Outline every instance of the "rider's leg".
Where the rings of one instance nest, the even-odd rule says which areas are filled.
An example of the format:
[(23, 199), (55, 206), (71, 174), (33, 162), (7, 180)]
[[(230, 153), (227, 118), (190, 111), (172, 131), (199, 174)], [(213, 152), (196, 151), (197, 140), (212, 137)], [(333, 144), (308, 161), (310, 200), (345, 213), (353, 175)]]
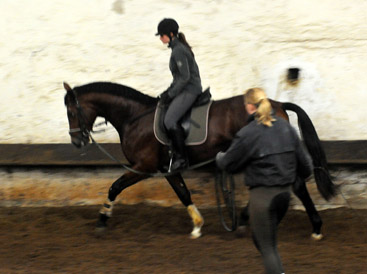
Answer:
[(170, 167), (170, 168), (169, 172), (173, 172), (179, 170), (180, 170), (188, 166), (188, 165), (185, 142), (185, 134), (183, 129), (182, 126), (177, 124), (176, 126), (171, 127), (171, 129), (167, 131), (168, 135), (169, 139), (170, 137), (173, 153), (173, 161)]
[(182, 92), (173, 99), (169, 106), (165, 115), (164, 122), (165, 128), (167, 129), (168, 135), (172, 142), (172, 148), (174, 156), (170, 171), (173, 171), (181, 169), (187, 165), (186, 152), (185, 145), (184, 141), (185, 141), (184, 131), (179, 123), (181, 119), (187, 111), (191, 108), (195, 101), (198, 95), (193, 94), (186, 92)]

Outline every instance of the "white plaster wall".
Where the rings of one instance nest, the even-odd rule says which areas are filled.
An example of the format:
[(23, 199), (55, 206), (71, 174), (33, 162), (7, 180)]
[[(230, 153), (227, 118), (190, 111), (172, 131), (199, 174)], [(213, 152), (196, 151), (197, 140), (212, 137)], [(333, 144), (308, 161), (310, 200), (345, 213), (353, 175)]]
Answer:
[[(63, 100), (64, 92), (61, 82), (66, 81), (73, 86), (95, 81), (112, 81), (131, 86), (144, 93), (156, 96), (168, 86), (171, 80), (168, 64), (170, 52), (154, 35), (157, 23), (164, 17), (174, 17), (178, 22), (194, 50), (201, 72), (203, 86), (210, 86), (215, 100), (239, 94), (248, 88), (259, 85), (267, 89), (269, 97), (284, 101), (292, 101), (302, 106), (312, 119), (322, 140), (344, 140), (367, 139), (367, 128), (365, 124), (367, 96), (367, 0), (346, 0), (262, 0), (254, 1), (246, 0), (218, 1), (200, 0), (196, 1), (186, 0), (171, 1), (165, 0), (54, 0), (50, 1), (40, 0), (0, 0), (0, 28), (2, 33), (0, 43), (0, 143), (69, 143), (68, 127)], [(288, 86), (284, 80), (288, 67), (301, 68), (300, 83), (295, 87)], [(117, 143), (118, 137), (112, 128), (96, 138), (100, 141)]]

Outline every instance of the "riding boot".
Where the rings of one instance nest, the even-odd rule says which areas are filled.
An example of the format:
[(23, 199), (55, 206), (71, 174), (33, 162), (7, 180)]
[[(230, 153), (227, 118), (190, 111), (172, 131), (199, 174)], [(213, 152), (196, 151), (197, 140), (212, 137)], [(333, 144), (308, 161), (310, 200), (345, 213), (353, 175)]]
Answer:
[(172, 162), (170, 165), (169, 172), (172, 172), (184, 169), (188, 166), (188, 162), (186, 153), (185, 138), (185, 134), (183, 128), (180, 126), (176, 126), (168, 131), (168, 135), (171, 141), (171, 147), (173, 155), (172, 156)]

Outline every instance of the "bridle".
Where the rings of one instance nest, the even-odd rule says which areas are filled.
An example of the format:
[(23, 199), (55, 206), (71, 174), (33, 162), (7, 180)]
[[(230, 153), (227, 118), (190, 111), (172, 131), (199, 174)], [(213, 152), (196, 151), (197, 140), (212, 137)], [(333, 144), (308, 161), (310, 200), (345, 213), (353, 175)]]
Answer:
[(77, 128), (70, 128), (69, 131), (69, 135), (73, 134), (71, 133), (81, 132), (83, 138), (84, 137), (90, 139), (91, 135), (90, 134), (91, 131), (87, 128), (86, 121), (87, 120), (82, 108), (77, 98), (77, 94), (75, 90), (73, 88), (72, 90), (74, 97), (77, 111), (76, 115), (79, 123), (79, 127)]

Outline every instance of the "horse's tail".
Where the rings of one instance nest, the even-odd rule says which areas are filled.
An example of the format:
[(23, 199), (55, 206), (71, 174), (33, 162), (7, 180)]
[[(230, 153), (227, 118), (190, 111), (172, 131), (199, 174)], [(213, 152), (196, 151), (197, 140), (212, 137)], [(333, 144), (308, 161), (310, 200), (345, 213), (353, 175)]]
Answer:
[(289, 103), (282, 103), (282, 107), (284, 110), (288, 110), (292, 111), (296, 113), (298, 118), (298, 124), (305, 144), (307, 149), (311, 156), (313, 162), (314, 168), (314, 175), (317, 187), (322, 196), (327, 200), (336, 195), (336, 187), (333, 183), (330, 176), (327, 165), (327, 161), (326, 156), (319, 139), (317, 133), (311, 120), (307, 114), (302, 108), (295, 104)]

